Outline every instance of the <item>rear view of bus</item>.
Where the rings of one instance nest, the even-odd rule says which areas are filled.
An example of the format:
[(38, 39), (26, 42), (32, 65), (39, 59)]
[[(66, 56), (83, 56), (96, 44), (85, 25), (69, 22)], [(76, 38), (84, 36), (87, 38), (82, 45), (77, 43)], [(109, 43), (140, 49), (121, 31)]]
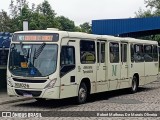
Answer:
[(56, 71), (60, 70), (56, 68), (58, 63), (59, 65), (58, 58), (59, 34), (45, 31), (33, 31), (35, 32), (30, 31), (28, 32), (17, 32), (13, 35), (10, 49), (8, 62), (7, 71), (7, 90), (9, 95), (14, 96), (23, 96), (39, 98), (47, 98), (58, 99), (59, 97), (59, 87), (55, 87), (58, 86), (59, 82), (57, 82), (57, 75), (58, 75)]

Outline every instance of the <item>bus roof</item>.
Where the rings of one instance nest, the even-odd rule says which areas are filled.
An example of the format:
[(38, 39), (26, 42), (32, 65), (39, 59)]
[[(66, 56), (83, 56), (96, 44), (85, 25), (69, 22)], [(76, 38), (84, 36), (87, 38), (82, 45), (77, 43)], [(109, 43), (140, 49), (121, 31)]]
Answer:
[(58, 33), (63, 39), (63, 37), (78, 38), (89, 39), (98, 40), (96, 39), (111, 41), (115, 41), (120, 42), (118, 41), (124, 42), (135, 43), (150, 44), (158, 44), (158, 42), (156, 41), (146, 40), (131, 38), (123, 37), (125, 38), (120, 37), (116, 37), (107, 35), (101, 35), (89, 34), (81, 32), (73, 32), (63, 31), (47, 30), (31, 30), (27, 31), (19, 31), (14, 33)]

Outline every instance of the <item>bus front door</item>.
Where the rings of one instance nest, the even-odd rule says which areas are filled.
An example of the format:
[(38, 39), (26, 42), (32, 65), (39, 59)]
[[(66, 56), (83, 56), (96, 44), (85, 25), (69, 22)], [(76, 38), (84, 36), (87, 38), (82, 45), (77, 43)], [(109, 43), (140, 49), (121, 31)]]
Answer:
[(60, 98), (64, 98), (73, 97), (77, 95), (77, 84), (76, 77), (77, 77), (76, 75), (77, 71), (76, 66), (77, 68), (76, 64), (76, 60), (75, 53), (76, 53), (74, 44), (76, 43), (74, 42), (75, 41), (71, 42), (70, 42), (66, 39), (63, 39), (61, 45), (62, 45), (61, 47), (60, 64)]

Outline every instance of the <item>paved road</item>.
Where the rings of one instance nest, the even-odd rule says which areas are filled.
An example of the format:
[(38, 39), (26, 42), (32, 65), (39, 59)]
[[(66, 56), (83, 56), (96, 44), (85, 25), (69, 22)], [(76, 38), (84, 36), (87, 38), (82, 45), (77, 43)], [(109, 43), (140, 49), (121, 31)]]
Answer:
[[(128, 89), (120, 90), (109, 92), (93, 95), (92, 95), (90, 100), (85, 104), (81, 105), (76, 105), (73, 101), (73, 99), (57, 100), (49, 100), (46, 102), (37, 102), (36, 100), (32, 99), (25, 99), (21, 97), (15, 97), (9, 98), (4, 92), (0, 94), (0, 111), (36, 111), (34, 112), (42, 111), (160, 111), (160, 81), (156, 81), (152, 83), (145, 86), (141, 87), (137, 93), (133, 94), (129, 94)], [(75, 119), (80, 120), (78, 119), (83, 119), (92, 120), (90, 119), (97, 120), (105, 119), (107, 118), (103, 117), (83, 117), (79, 118), (73, 117), (65, 117), (61, 118), (59, 117), (55, 117), (54, 119), (60, 120), (66, 119), (70, 120), (71, 119)], [(136, 118), (132, 117), (124, 117), (126, 118), (120, 117), (122, 118), (117, 118), (117, 119), (122, 119), (122, 120), (126, 119), (131, 120), (137, 119), (142, 120), (142, 119), (147, 120), (145, 119), (151, 120), (151, 119), (155, 120), (155, 119), (159, 120), (160, 118), (152, 117), (145, 117), (147, 118), (139, 117)], [(53, 120), (53, 119), (54, 118), (36, 118), (34, 119), (38, 120), (48, 119)], [(16, 118), (3, 118), (4, 120), (8, 120), (12, 119), (15, 120), (19, 120)], [(109, 117), (108, 119), (116, 119), (116, 118), (116, 117), (113, 118)], [(23, 118), (26, 120), (31, 120), (28, 118)], [(46, 115), (51, 113), (46, 112)]]

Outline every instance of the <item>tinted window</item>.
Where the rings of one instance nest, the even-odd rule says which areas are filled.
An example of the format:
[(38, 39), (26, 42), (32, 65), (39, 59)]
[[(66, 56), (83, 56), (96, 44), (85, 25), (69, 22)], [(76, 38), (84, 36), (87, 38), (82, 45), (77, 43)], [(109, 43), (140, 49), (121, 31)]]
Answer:
[(121, 62), (126, 62), (127, 60), (127, 44), (121, 44)]
[(97, 42), (97, 61), (99, 64), (100, 59), (99, 61), (99, 54), (100, 44), (101, 43)]
[(89, 41), (81, 40), (80, 43), (80, 60), (82, 64), (91, 64), (95, 63), (96, 60), (95, 55), (95, 42), (93, 41)]
[[(100, 42), (97, 42), (97, 59), (99, 64), (99, 61), (101, 61), (101, 63), (104, 63), (105, 62), (105, 43), (100, 43)], [(101, 44), (101, 48), (100, 48), (100, 44)], [(99, 52), (100, 51), (100, 53)], [(101, 50), (100, 50), (101, 49)], [(99, 55), (100, 54), (100, 55)]]
[(144, 56), (145, 62), (152, 62), (153, 60), (152, 47), (152, 45), (144, 45)]
[(118, 63), (119, 61), (119, 45), (120, 44), (116, 43), (111, 42), (110, 45), (110, 62), (113, 63)]
[(75, 48), (72, 46), (62, 46), (61, 53), (61, 58), (60, 62), (61, 64), (61, 70), (60, 75), (61, 77), (65, 75), (67, 73), (71, 71), (75, 68)]
[(156, 45), (153, 45), (153, 57), (154, 61), (158, 61), (158, 49)]
[(144, 62), (144, 50), (143, 45), (139, 45), (135, 44), (134, 47), (134, 58), (135, 62)]
[(62, 48), (61, 55), (61, 66), (68, 65), (70, 65), (75, 64), (75, 60), (74, 51), (74, 47), (67, 47), (63, 46)]
[(132, 62), (136, 61), (134, 59), (134, 45), (132, 44), (130, 45), (131, 53), (131, 62)]
[(101, 43), (101, 63), (104, 63), (105, 61), (105, 43)]

